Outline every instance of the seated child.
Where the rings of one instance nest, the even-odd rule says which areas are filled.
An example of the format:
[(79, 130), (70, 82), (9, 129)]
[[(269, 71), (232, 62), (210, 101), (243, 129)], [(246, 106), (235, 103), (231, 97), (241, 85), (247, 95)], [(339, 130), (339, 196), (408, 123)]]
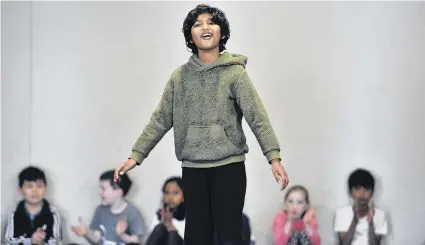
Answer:
[(352, 205), (347, 206), (337, 210), (334, 222), (334, 231), (338, 234), (339, 244), (344, 245), (358, 245), (381, 244), (382, 240), (387, 234), (387, 221), (384, 211), (374, 207), (372, 199), (374, 191), (375, 183), (374, 177), (372, 175), (368, 170), (362, 169), (357, 169), (350, 174), (348, 181), (348, 189), (353, 201)]
[(113, 182), (114, 169), (103, 173), (100, 177), (99, 185), (102, 202), (97, 208), (89, 228), (88, 226), (87, 228), (80, 217), (79, 221), (79, 225), (72, 226), (72, 231), (77, 235), (83, 237), (89, 242), (93, 244), (119, 244), (117, 245), (136, 243), (141, 243), (143, 234), (143, 219), (138, 209), (127, 201), (125, 197), (129, 190), (132, 184), (132, 182), (126, 174), (122, 176), (119, 182)]
[(275, 243), (275, 245), (320, 245), (320, 239), (317, 222), (315, 216), (315, 211), (309, 207), (310, 204), (308, 191), (302, 186), (296, 185), (287, 190), (284, 201), (285, 209), (276, 214), (273, 225), (273, 232)]
[(245, 245), (250, 245), (250, 244), (255, 242), (254, 237), (252, 234), (250, 220), (248, 216), (244, 213), (242, 215), (242, 244)]
[(182, 245), (185, 231), (185, 208), (184, 204), (182, 180), (180, 177), (171, 177), (165, 181), (162, 187), (162, 191), (163, 195), (160, 209), (157, 212), (153, 219), (151, 226), (151, 233), (145, 245)]
[(19, 189), (24, 199), (19, 203), (14, 211), (10, 216), (7, 222), (6, 228), (5, 239), (6, 244), (22, 244), (27, 245), (38, 244), (60, 244), (62, 239), (61, 220), (59, 214), (55, 208), (44, 198), (47, 191), (47, 183), (45, 175), (43, 171), (36, 167), (31, 166), (22, 170), (19, 175)]

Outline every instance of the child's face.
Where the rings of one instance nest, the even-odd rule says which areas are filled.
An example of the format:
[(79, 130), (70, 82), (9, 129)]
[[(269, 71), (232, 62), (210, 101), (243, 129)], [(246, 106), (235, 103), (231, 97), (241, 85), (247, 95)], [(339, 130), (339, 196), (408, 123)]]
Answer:
[(25, 200), (28, 204), (35, 205), (40, 204), (45, 196), (47, 189), (44, 181), (42, 180), (39, 180), (35, 181), (24, 181), (22, 186), (20, 190)]
[(164, 193), (164, 202), (168, 204), (171, 208), (175, 208), (176, 207), (182, 203), (184, 199), (183, 198), (183, 192), (176, 182), (171, 182), (166, 185)]
[(300, 218), (303, 213), (307, 210), (308, 206), (306, 199), (305, 193), (303, 191), (295, 190), (290, 193), (285, 201), (286, 210), (290, 216), (297, 219)]
[(122, 197), (122, 191), (118, 188), (113, 188), (109, 180), (101, 180), (99, 183), (99, 193), (102, 200), (101, 200), (103, 205), (111, 205)]
[[(207, 51), (219, 48), (219, 44), (221, 37), (221, 30), (220, 26), (212, 22), (212, 14), (205, 13), (198, 16), (197, 20), (191, 28), (192, 40), (198, 49), (198, 50), (202, 50)], [(204, 35), (208, 33), (210, 35)]]
[(358, 204), (363, 205), (368, 205), (369, 202), (372, 196), (372, 190), (367, 189), (363, 187), (354, 187), (353, 189), (352, 187), (351, 193), (354, 200), (358, 202)]

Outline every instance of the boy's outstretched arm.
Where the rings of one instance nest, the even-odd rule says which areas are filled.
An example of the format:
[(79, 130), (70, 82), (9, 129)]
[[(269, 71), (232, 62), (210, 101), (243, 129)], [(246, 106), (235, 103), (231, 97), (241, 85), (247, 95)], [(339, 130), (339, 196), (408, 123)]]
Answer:
[(173, 126), (173, 99), (174, 87), (172, 78), (171, 77), (165, 88), (163, 93), (159, 104), (153, 113), (148, 123), (134, 144), (130, 158), (135, 160), (139, 165), (145, 159), (156, 145)]
[(121, 175), (129, 171), (138, 165), (140, 165), (158, 143), (173, 126), (173, 102), (174, 86), (173, 77), (175, 73), (174, 72), (166, 85), (159, 104), (153, 113), (148, 123), (143, 130), (141, 134), (137, 139), (132, 148), (132, 151), (127, 161), (119, 165), (115, 170), (114, 177), (114, 182), (118, 181)]
[(246, 121), (254, 134), (264, 154), (269, 162), (275, 159), (280, 159), (280, 146), (266, 110), (261, 99), (256, 90), (250, 78), (245, 70), (243, 70), (238, 79), (233, 86), (233, 90), (236, 101), (240, 108)]
[(246, 121), (254, 134), (261, 148), (263, 153), (272, 167), (272, 172), (276, 180), (281, 186), (281, 190), (285, 189), (289, 182), (288, 176), (281, 163), (280, 146), (266, 110), (254, 86), (245, 69), (244, 69), (233, 86), (233, 93)]

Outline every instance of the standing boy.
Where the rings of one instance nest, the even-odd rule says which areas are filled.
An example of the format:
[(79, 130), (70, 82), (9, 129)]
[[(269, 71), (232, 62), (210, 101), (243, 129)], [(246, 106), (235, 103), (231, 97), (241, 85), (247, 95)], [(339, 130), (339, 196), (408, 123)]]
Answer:
[(246, 190), (245, 155), (248, 151), (245, 135), (242, 128), (242, 118), (244, 117), (256, 137), (277, 181), (281, 182), (283, 190), (288, 183), (288, 178), (281, 164), (279, 143), (262, 102), (245, 69), (247, 62), (246, 56), (225, 52), (225, 46), (230, 37), (229, 23), (224, 13), (219, 9), (205, 5), (198, 5), (195, 9), (191, 10), (184, 21), (182, 30), (186, 41), (186, 46), (192, 51), (192, 55), (187, 63), (174, 70), (164, 90), (161, 100), (151, 119), (134, 145), (129, 160), (118, 167), (115, 173), (115, 179), (119, 179), (119, 175), (141, 164), (155, 146), (172, 127), (174, 131), (175, 152), (178, 160), (182, 162), (182, 173), (186, 211), (186, 223), (184, 241), (184, 245), (212, 245), (213, 233), (216, 228), (219, 245), (241, 245), (242, 215)]

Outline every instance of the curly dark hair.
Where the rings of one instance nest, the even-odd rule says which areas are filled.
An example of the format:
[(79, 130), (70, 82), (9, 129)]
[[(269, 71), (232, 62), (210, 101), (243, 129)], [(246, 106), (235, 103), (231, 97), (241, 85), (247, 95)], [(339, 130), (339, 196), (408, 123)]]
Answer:
[(184, 35), (187, 48), (191, 50), (192, 53), (196, 54), (198, 53), (198, 49), (195, 44), (190, 40), (192, 40), (191, 29), (197, 19), (199, 15), (207, 13), (212, 15), (212, 21), (216, 24), (220, 26), (221, 30), (221, 38), (219, 44), (219, 51), (221, 52), (227, 49), (225, 46), (230, 37), (230, 30), (229, 23), (224, 12), (217, 8), (208, 5), (203, 4), (197, 5), (194, 9), (189, 12), (183, 23), (182, 31)]

